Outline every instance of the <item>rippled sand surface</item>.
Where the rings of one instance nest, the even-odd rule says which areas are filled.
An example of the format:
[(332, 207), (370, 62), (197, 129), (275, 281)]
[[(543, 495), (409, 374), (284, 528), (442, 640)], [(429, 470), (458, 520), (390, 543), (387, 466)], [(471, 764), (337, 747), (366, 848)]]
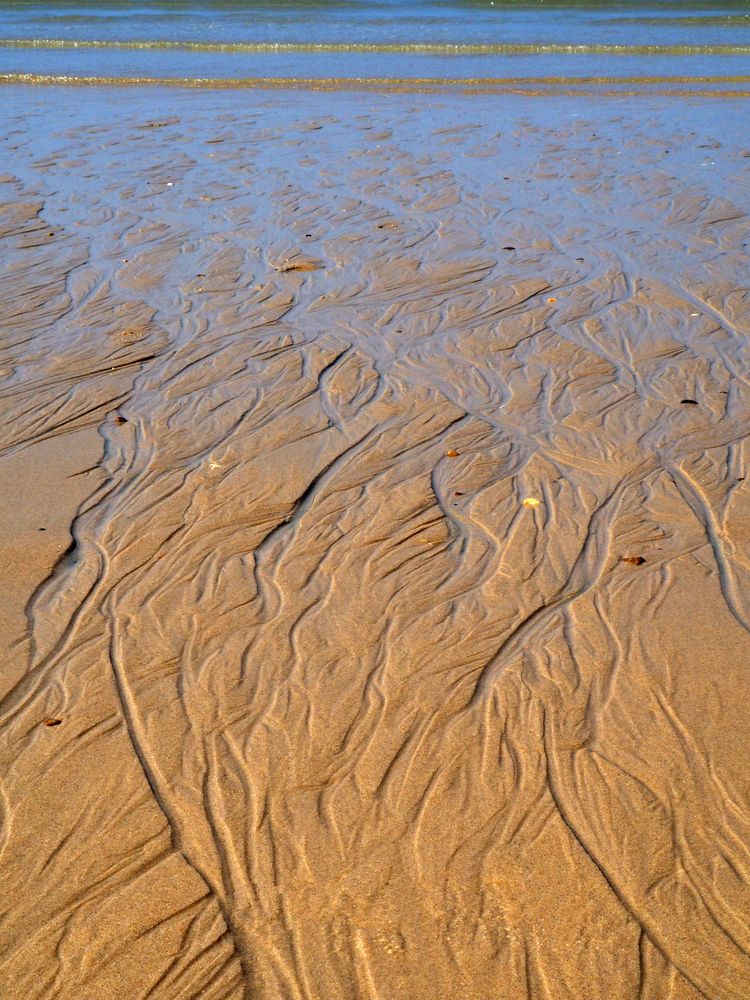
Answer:
[(750, 994), (750, 744), (750, 577), (748, 212), (750, 156), (739, 129), (746, 103), (552, 101), (395, 95), (248, 95), (33, 92), (17, 88), (6, 105), (0, 214), (3, 351), (0, 366), (3, 591), (0, 918), (2, 996), (27, 1000), (461, 998), (476, 1000), (745, 1000)]

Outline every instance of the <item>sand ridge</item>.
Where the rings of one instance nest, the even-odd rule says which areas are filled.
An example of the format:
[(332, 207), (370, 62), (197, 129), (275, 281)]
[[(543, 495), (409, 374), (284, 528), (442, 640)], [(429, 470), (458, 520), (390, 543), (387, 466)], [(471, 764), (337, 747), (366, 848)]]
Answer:
[(750, 575), (745, 441), (749, 417), (747, 276), (748, 157), (710, 114), (668, 103), (538, 115), (529, 105), (460, 99), (426, 104), (406, 96), (356, 98), (334, 117), (321, 96), (255, 101), (251, 110), (169, 95), (169, 115), (113, 102), (110, 124), (59, 128), (41, 152), (20, 116), (6, 141), (16, 164), (3, 186), (9, 340), (1, 389), (5, 455), (94, 426), (104, 440), (103, 479), (82, 499), (72, 524), (73, 549), (28, 596), (29, 656), (2, 700), (2, 979), (11, 997), (587, 998), (742, 1000), (750, 991), (746, 706)]

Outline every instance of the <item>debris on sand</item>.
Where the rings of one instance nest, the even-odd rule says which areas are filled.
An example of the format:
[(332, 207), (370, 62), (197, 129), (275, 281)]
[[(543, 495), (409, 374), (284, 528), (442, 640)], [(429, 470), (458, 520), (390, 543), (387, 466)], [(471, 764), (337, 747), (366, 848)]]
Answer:
[(324, 266), (323, 262), (314, 258), (301, 256), (285, 260), (279, 264), (275, 268), (278, 272), (283, 273), (294, 271), (307, 272), (322, 269)]

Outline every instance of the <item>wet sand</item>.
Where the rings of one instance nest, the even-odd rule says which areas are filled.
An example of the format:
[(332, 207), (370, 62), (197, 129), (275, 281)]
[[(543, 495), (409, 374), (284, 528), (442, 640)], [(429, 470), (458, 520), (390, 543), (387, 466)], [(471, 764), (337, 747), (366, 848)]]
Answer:
[(212, 998), (603, 1000), (745, 1000), (750, 994), (749, 767), (750, 487), (747, 483), (750, 153), (737, 127), (748, 105), (732, 101), (526, 99), (436, 96), (42, 91), (13, 88), (0, 155), (3, 356), (0, 362), (1, 594), (0, 994), (11, 999)]

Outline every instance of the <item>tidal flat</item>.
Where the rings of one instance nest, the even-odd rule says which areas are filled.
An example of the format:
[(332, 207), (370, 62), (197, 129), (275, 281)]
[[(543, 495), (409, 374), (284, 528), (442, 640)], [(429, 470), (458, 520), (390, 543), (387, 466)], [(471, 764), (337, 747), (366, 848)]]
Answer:
[(746, 734), (750, 700), (749, 263), (750, 161), (746, 102), (728, 97), (441, 95), (7, 86), (0, 90), (5, 125), (0, 143), (0, 483), (0, 731), (3, 781), (0, 796), (0, 993), (11, 1000), (281, 1000), (565, 1000), (745, 1000), (750, 994), (750, 747)]

